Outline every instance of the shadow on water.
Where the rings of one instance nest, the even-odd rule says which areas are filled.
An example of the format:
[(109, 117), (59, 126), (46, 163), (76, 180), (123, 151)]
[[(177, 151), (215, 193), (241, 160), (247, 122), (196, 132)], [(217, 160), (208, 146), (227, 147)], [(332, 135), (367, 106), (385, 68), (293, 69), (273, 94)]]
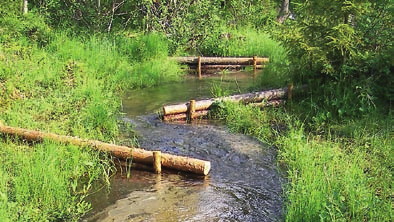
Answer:
[[(125, 172), (117, 174), (112, 180), (110, 190), (102, 190), (88, 198), (92, 205), (93, 209), (83, 221), (276, 221), (281, 220), (282, 209), (281, 190), (281, 179), (276, 166), (276, 150), (253, 138), (244, 135), (230, 133), (226, 127), (217, 122), (198, 121), (192, 124), (178, 123), (165, 123), (160, 121), (156, 115), (151, 114), (162, 106), (164, 102), (178, 102), (187, 101), (194, 95), (196, 99), (209, 96), (209, 89), (196, 96), (196, 92), (184, 93), (195, 90), (190, 85), (196, 84), (202, 87), (206, 86), (195, 83), (192, 78), (184, 83), (160, 88), (131, 92), (124, 101), (124, 110), (128, 114), (123, 120), (132, 123), (139, 135), (139, 143), (142, 148), (203, 159), (211, 161), (211, 173), (205, 177), (200, 177), (179, 173), (165, 173), (158, 175), (148, 172), (131, 170), (130, 178), (126, 178)], [(238, 85), (251, 85), (251, 78), (245, 78), (245, 83), (239, 78)], [(133, 110), (138, 103), (145, 108), (137, 107), (138, 111)], [(206, 82), (213, 81), (212, 78), (206, 78)], [(150, 104), (149, 108), (142, 104)], [(150, 103), (158, 103), (157, 106)]]

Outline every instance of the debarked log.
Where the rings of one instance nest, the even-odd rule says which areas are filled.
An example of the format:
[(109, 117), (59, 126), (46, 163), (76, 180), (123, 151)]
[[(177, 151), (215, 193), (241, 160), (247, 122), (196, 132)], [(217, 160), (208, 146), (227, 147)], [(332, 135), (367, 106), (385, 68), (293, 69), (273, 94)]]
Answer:
[[(204, 57), (200, 57), (201, 61), (201, 64), (223, 65), (254, 65), (254, 61), (253, 57)], [(192, 64), (198, 64), (198, 57), (191, 56), (189, 57), (174, 57), (177, 62), (191, 65)], [(269, 58), (267, 57), (256, 57), (256, 65), (261, 65), (269, 62)]]
[[(133, 148), (106, 143), (94, 140), (89, 140), (68, 136), (64, 136), (51, 133), (47, 133), (19, 128), (0, 125), (0, 133), (2, 134), (20, 138), (30, 142), (41, 142), (45, 140), (49, 140), (66, 144), (70, 144), (78, 146), (86, 146), (91, 147), (97, 150), (108, 152), (113, 156), (122, 159), (132, 159), (133, 162), (144, 164), (152, 166), (153, 164), (153, 155), (152, 151), (148, 151), (143, 149)], [(194, 173), (200, 175), (206, 175), (209, 173), (211, 164), (207, 161), (188, 157), (172, 155), (173, 154), (161, 153), (161, 163), (163, 167), (176, 170)]]
[[(248, 67), (253, 67), (253, 65), (201, 65), (201, 70), (205, 70), (220, 69), (240, 69)], [(256, 65), (256, 69), (261, 69), (265, 68), (265, 65)], [(188, 67), (191, 69), (197, 69), (198, 67), (194, 65)]]
[(257, 103), (250, 103), (247, 105), (254, 107), (267, 107), (271, 106), (276, 107), (282, 104), (284, 104), (285, 100), (283, 99), (279, 99), (277, 100), (264, 101)]
[[(186, 113), (177, 113), (179, 114), (174, 114), (163, 116), (163, 120), (166, 121), (171, 121), (186, 120), (188, 118), (188, 114)], [(192, 119), (203, 117), (207, 116), (209, 112), (209, 110), (198, 110), (200, 111), (196, 111), (191, 118)]]
[[(286, 86), (285, 88), (275, 89), (266, 91), (250, 93), (218, 98), (213, 99), (196, 101), (195, 108), (196, 111), (209, 109), (212, 104), (217, 101), (229, 101), (247, 103), (275, 100), (285, 98), (287, 97), (288, 89)], [(189, 103), (185, 103), (183, 104), (171, 105), (163, 107), (163, 114), (164, 116), (181, 113), (185, 113), (188, 109)]]

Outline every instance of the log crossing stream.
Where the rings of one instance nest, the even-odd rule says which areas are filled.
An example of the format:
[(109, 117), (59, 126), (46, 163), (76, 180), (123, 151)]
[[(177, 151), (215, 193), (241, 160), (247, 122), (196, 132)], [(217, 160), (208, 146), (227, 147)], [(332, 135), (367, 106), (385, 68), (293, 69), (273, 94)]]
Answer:
[(195, 121), (191, 124), (181, 123), (165, 123), (158, 119), (155, 113), (166, 103), (176, 103), (193, 99), (207, 98), (211, 96), (210, 88), (213, 82), (231, 90), (246, 92), (246, 88), (257, 81), (250, 72), (228, 73), (225, 78), (221, 77), (211, 77), (200, 80), (190, 79), (182, 83), (169, 84), (161, 87), (130, 92), (124, 100), (124, 108), (123, 112), (127, 113), (123, 120), (132, 123), (139, 136), (139, 145), (145, 149), (158, 150), (173, 154), (188, 156), (211, 161), (212, 166), (210, 174), (204, 177), (181, 173), (168, 173), (164, 172), (160, 175), (149, 172), (132, 170), (128, 179), (125, 172), (119, 173), (112, 179), (110, 190), (104, 189), (88, 197), (93, 209), (82, 221), (276, 221), (281, 220), (282, 210), (282, 191), (281, 184), (283, 180), (279, 175), (276, 163), (276, 150), (251, 137), (239, 134), (230, 133), (226, 127), (218, 121), (206, 120)]

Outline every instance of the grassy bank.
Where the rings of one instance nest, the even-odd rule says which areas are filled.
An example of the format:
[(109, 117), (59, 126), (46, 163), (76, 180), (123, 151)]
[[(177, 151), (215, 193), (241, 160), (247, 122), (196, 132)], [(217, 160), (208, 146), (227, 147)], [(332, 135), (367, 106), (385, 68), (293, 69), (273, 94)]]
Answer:
[(332, 121), (324, 125), (310, 125), (312, 119), (306, 113), (312, 114), (308, 108), (297, 105), (300, 101), (292, 103), (279, 109), (264, 109), (254, 108), (241, 105), (228, 104), (221, 110), (220, 115), (233, 131), (253, 135), (262, 141), (277, 146), (279, 151), (278, 162), (280, 167), (286, 171), (288, 182), (284, 187), (285, 209), (285, 215), (286, 221), (391, 221), (393, 210), (392, 206), (393, 184), (392, 175), (393, 151), (393, 141), (392, 128), (393, 122), (392, 113), (376, 113), (368, 117), (363, 117), (357, 120), (337, 121)]
[[(148, 87), (178, 79), (182, 74), (177, 64), (167, 59), (166, 41), (160, 34), (144, 35), (132, 39), (125, 37), (116, 38), (95, 36), (83, 39), (70, 37), (61, 33), (47, 33), (47, 42), (40, 44), (30, 38), (6, 39), (0, 45), (0, 121), (5, 125), (86, 138), (90, 138), (108, 142), (117, 142), (120, 130), (118, 119), (121, 109), (120, 95), (124, 90), (141, 87)], [(48, 141), (41, 144), (27, 144), (22, 141), (7, 138), (2, 134), (0, 142), (0, 154), (2, 161), (0, 168), (0, 221), (78, 220), (91, 206), (83, 200), (88, 195), (93, 181), (98, 180), (108, 181), (108, 177), (113, 170), (110, 165), (110, 159), (96, 151), (78, 147), (59, 144)], [(150, 50), (155, 47), (160, 50)]]
[[(390, 105), (385, 101), (376, 101), (376, 106), (368, 115), (348, 116), (335, 115), (322, 109), (320, 100), (328, 101), (329, 93), (333, 92), (333, 88), (327, 87), (321, 90), (324, 95), (315, 95), (309, 94), (297, 95), (293, 101), (280, 108), (258, 108), (228, 103), (221, 104), (218, 114), (219, 118), (223, 119), (232, 131), (251, 135), (266, 143), (270, 144), (278, 148), (278, 164), (289, 181), (283, 186), (285, 221), (390, 221), (393, 216), (393, 179), (393, 173), (392, 169), (394, 160), (393, 128), (394, 122)], [(235, 31), (233, 37), (208, 46), (212, 53), (225, 56), (238, 56), (265, 55), (270, 57), (270, 63), (262, 75), (259, 88), (276, 88), (286, 86), (288, 82), (292, 81), (292, 76), (287, 75), (289, 67), (285, 51), (280, 45), (264, 33)], [(337, 91), (344, 90), (350, 95), (355, 90), (348, 86), (347, 88), (337, 87)], [(216, 86), (212, 88), (215, 93), (224, 89)], [(350, 103), (346, 106), (355, 106)], [(310, 84), (314, 83), (312, 78)], [(252, 40), (249, 44), (248, 39)]]

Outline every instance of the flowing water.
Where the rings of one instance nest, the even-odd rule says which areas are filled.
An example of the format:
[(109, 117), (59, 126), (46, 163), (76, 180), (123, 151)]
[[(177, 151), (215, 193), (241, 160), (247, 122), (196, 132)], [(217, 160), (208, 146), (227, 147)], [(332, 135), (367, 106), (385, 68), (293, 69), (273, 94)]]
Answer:
[(181, 123), (165, 123), (159, 120), (155, 114), (164, 104), (182, 102), (192, 99), (199, 99), (211, 96), (210, 88), (215, 84), (220, 84), (230, 91), (243, 91), (257, 80), (249, 73), (230, 73), (224, 77), (211, 77), (200, 80), (196, 79), (189, 79), (182, 83), (169, 84), (161, 87), (130, 92), (124, 100), (123, 106), (126, 116), (123, 120), (132, 123), (139, 136), (139, 143), (142, 148), (193, 157), (211, 161), (211, 170), (208, 176), (196, 176), (188, 174), (173, 172), (163, 172), (160, 176), (149, 172), (132, 170), (128, 179), (125, 172), (120, 172), (112, 179), (110, 190), (104, 189), (89, 197), (93, 209), (83, 221), (280, 221), (282, 213), (281, 184), (282, 180), (278, 172), (276, 164), (276, 150), (253, 138), (243, 135), (230, 133), (227, 128), (218, 121), (199, 120), (191, 124)]

